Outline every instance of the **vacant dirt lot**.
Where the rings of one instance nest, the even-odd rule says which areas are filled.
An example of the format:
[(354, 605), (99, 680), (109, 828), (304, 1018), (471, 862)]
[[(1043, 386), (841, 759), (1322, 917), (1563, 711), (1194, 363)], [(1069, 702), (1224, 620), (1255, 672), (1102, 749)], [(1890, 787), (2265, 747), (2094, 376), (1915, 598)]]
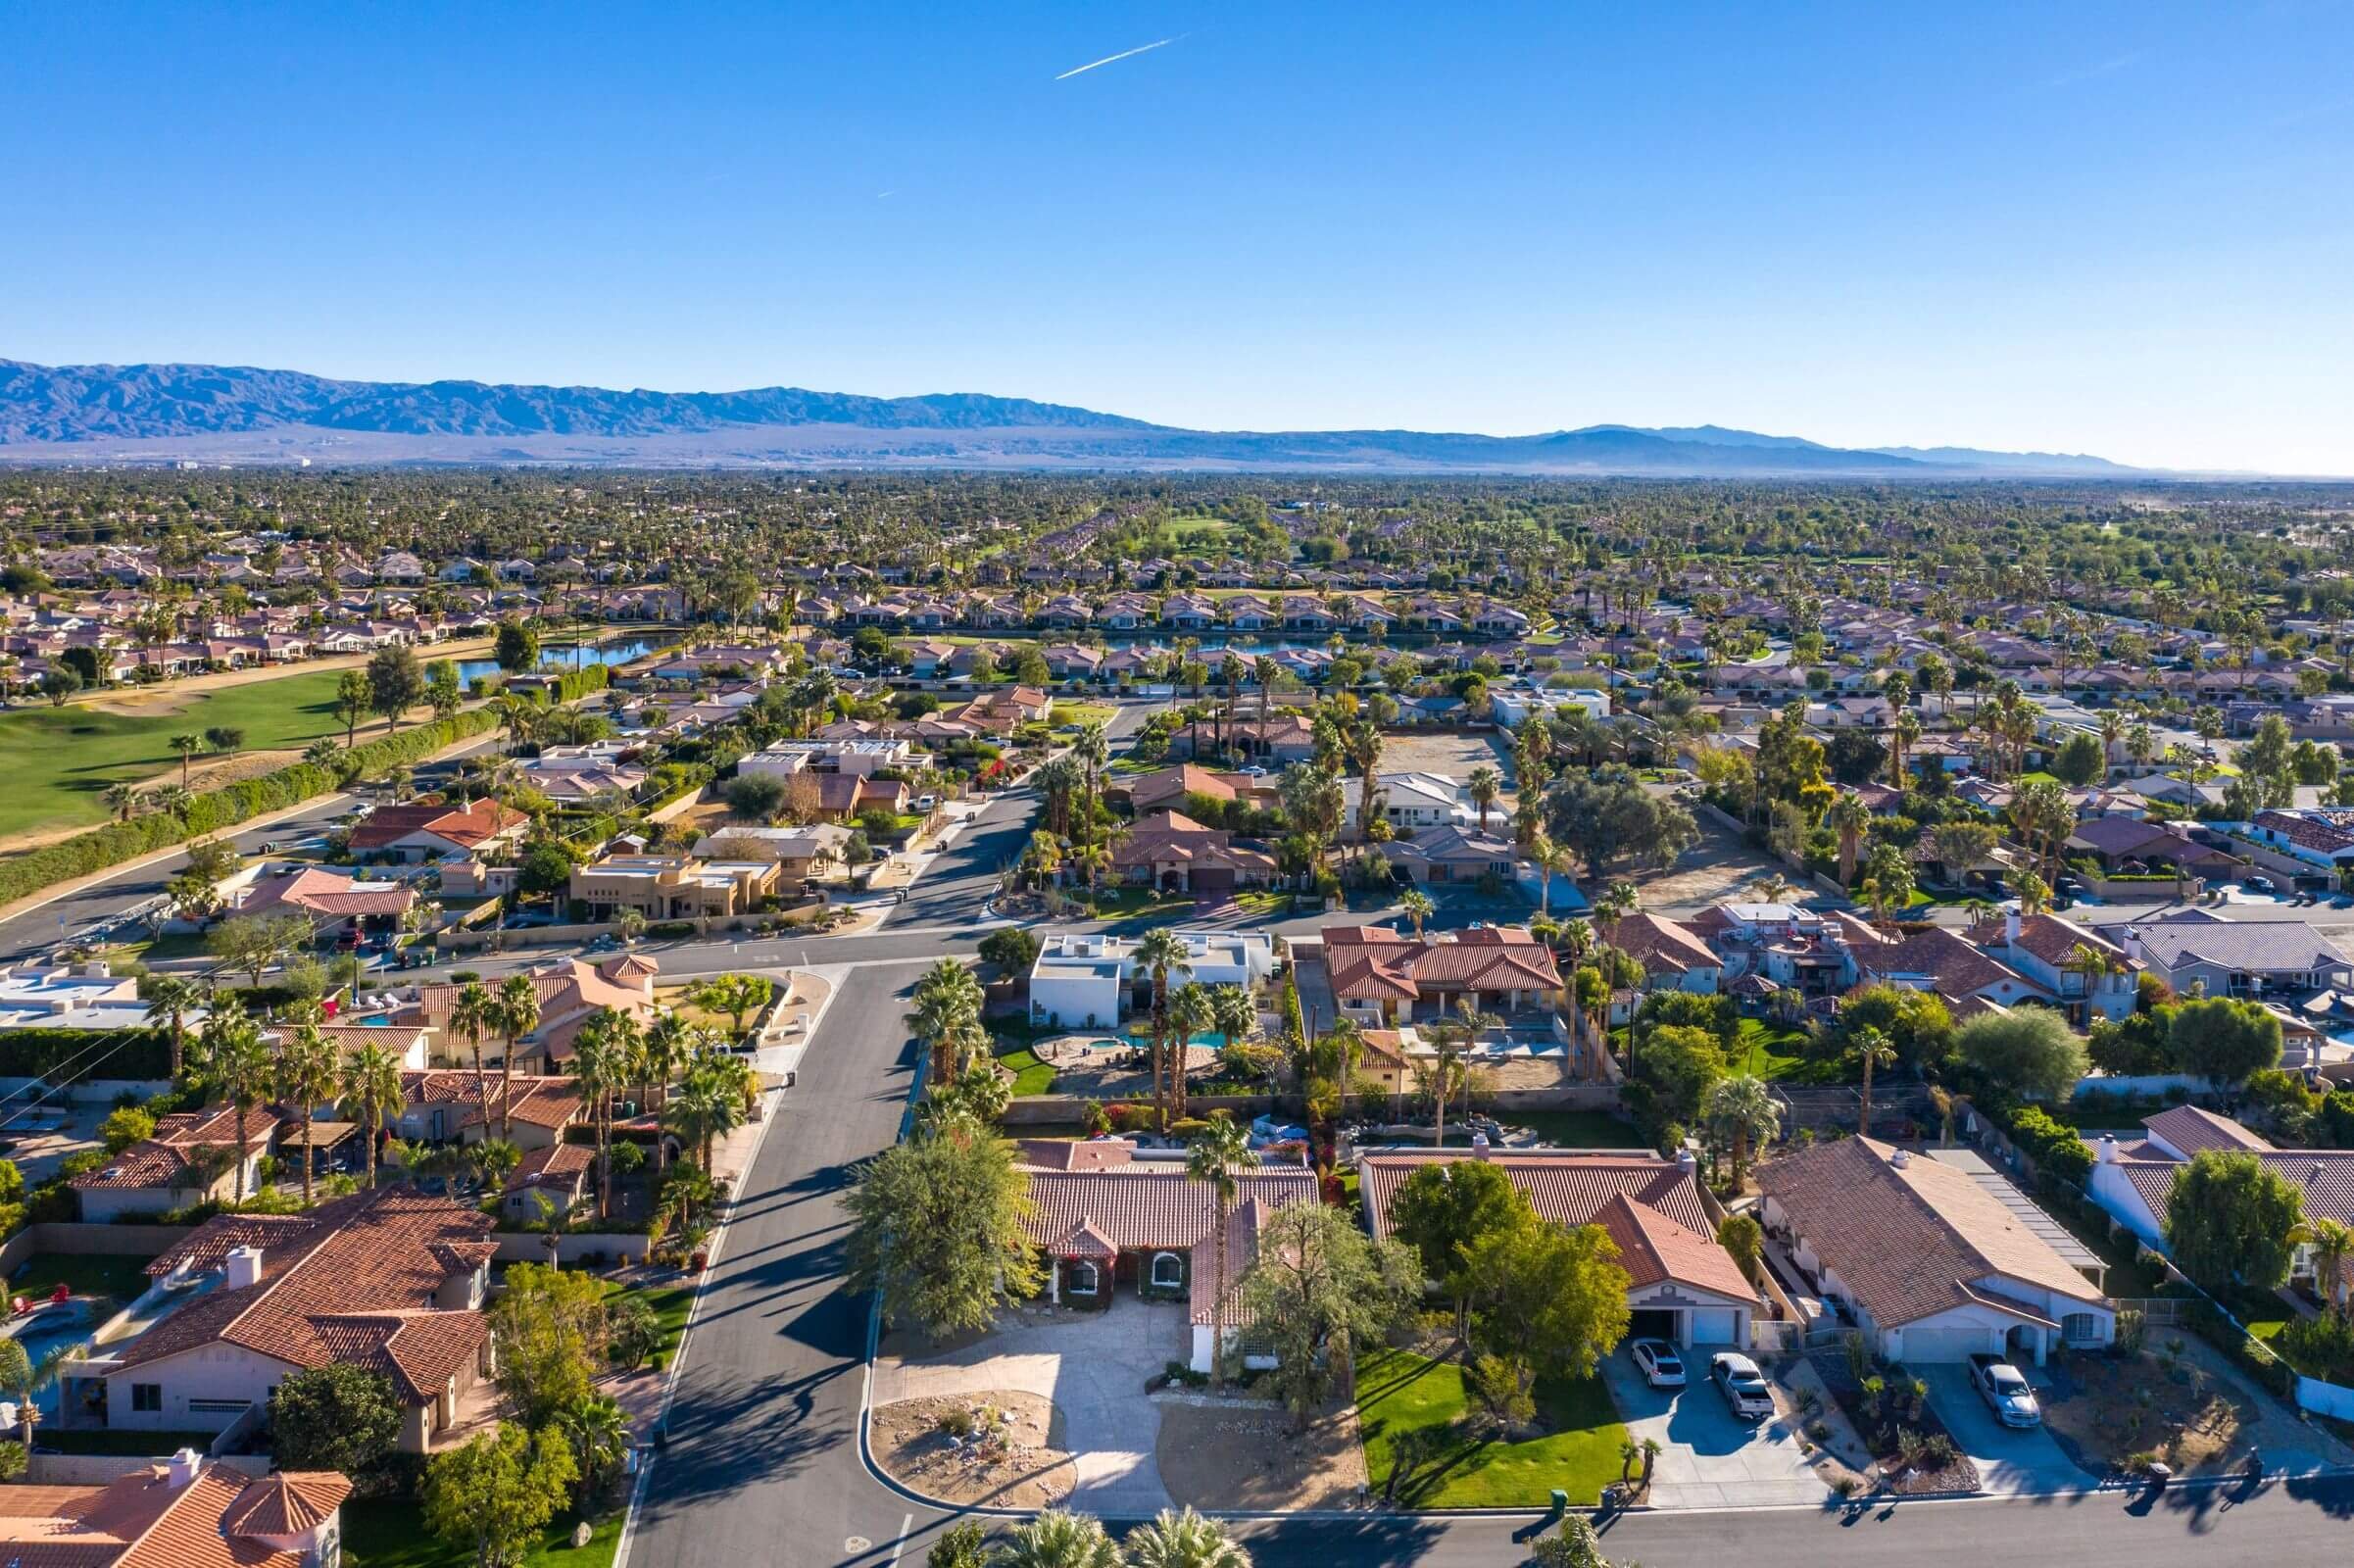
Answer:
[(1747, 844), (1703, 813), (1694, 812), (1701, 838), (1673, 867), (1664, 872), (1640, 874), (1634, 878), (1644, 909), (1653, 913), (1692, 912), (1716, 903), (1747, 897), (1748, 883), (1770, 872), (1797, 882), (1796, 874)]
[(1301, 1435), (1292, 1433), (1290, 1415), (1278, 1408), (1183, 1402), (1163, 1395), (1157, 1457), (1163, 1483), (1177, 1504), (1197, 1507), (1282, 1510), (1342, 1507), (1353, 1502), (1367, 1483), (1367, 1473), (1352, 1407), (1322, 1418)]
[[(1425, 735), (1385, 734), (1381, 771), (1424, 771), (1450, 777), (1460, 782), (1467, 780), (1473, 769), (1483, 765), (1495, 767), (1509, 791), (1513, 778), (1509, 747), (1496, 735), (1447, 733)], [(1508, 818), (1513, 799), (1507, 794), (1500, 798), (1500, 808)]]
[[(921, 1397), (885, 1405), (872, 1413), (871, 1446), (887, 1473), (918, 1493), (945, 1502), (1026, 1509), (1049, 1507), (1068, 1496), (1077, 1479), (1070, 1454), (1062, 1448), (1062, 1423), (1052, 1402), (1034, 1393), (992, 1391), (975, 1395)], [(942, 1418), (952, 1415), (973, 1422), (973, 1434), (960, 1442), (942, 1429)]]

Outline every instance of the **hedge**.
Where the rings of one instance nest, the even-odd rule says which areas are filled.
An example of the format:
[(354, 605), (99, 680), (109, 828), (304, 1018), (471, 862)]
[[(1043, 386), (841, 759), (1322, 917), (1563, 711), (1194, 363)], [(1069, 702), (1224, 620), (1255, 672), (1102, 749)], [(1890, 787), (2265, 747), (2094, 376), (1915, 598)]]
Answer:
[(159, 811), (104, 826), (0, 862), (0, 905), (28, 896), (58, 883), (103, 870), (341, 789), (342, 768), (356, 767), (360, 778), (376, 776), (495, 728), (499, 721), (493, 710), (478, 708), (367, 742), (341, 755), (333, 768), (300, 761), (259, 777), (194, 795), (184, 814)]
[(555, 700), (560, 703), (569, 703), (595, 692), (606, 689), (610, 680), (610, 669), (602, 663), (586, 666), (562, 674), (554, 684)]
[[(44, 1027), (0, 1030), (0, 1077), (40, 1078), (55, 1084), (72, 1084), (94, 1076), (141, 1080), (162, 1080), (171, 1077), (170, 1032), (161, 1029), (124, 1031)], [(95, 1052), (90, 1048), (111, 1040), (118, 1044)]]

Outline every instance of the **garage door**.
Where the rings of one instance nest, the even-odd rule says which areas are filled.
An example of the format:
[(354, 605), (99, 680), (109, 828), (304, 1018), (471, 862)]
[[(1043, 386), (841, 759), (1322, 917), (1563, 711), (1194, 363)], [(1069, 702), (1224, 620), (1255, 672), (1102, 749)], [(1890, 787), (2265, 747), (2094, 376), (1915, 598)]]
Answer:
[(1905, 1329), (1902, 1337), (1901, 1359), (1907, 1362), (1938, 1363), (1964, 1361), (1971, 1354), (1994, 1348), (1990, 1332), (1980, 1327), (1940, 1327), (1915, 1325)]
[(1692, 1343), (1697, 1345), (1735, 1345), (1737, 1314), (1735, 1308), (1691, 1308), (1691, 1325)]
[(1683, 1343), (1682, 1326), (1683, 1312), (1671, 1309), (1637, 1309), (1630, 1314), (1629, 1337), (1666, 1340), (1672, 1343)]
[(1201, 868), (1191, 872), (1191, 890), (1197, 893), (1208, 892), (1229, 893), (1236, 887), (1237, 875), (1232, 868)]

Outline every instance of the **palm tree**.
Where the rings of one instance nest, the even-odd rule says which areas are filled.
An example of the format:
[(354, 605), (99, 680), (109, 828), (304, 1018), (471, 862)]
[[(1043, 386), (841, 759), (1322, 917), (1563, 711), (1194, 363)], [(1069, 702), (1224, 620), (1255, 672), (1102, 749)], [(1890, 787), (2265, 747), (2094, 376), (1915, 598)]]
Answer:
[(1795, 889), (1795, 885), (1779, 873), (1770, 871), (1750, 880), (1749, 890), (1762, 904), (1777, 905), (1787, 902)]
[(1780, 1126), (1780, 1109), (1767, 1083), (1751, 1074), (1723, 1080), (1711, 1091), (1706, 1109), (1710, 1128), (1731, 1144), (1734, 1181), (1739, 1188), (1754, 1149), (1770, 1142)]
[(585, 1021), (574, 1037), (571, 1071), (581, 1084), (583, 1097), (594, 1120), (599, 1173), (598, 1214), (601, 1220), (611, 1214), (611, 1165), (612, 1108), (615, 1092), (629, 1083), (636, 1063), (638, 1027), (634, 1016), (611, 1007), (601, 1007)]
[(1489, 766), (1479, 766), (1468, 775), (1467, 792), (1480, 812), (1479, 825), (1481, 833), (1486, 833), (1489, 813), (1500, 794), (1500, 778), (1496, 768)]
[(143, 798), (142, 792), (126, 782), (108, 786), (101, 796), (102, 803), (115, 814), (118, 821), (127, 821), (135, 811)]
[(1244, 1129), (1222, 1110), (1211, 1117), (1205, 1130), (1194, 1137), (1187, 1150), (1187, 1172), (1190, 1179), (1210, 1185), (1216, 1209), (1216, 1288), (1212, 1300), (1212, 1377), (1220, 1391), (1225, 1387), (1225, 1302), (1235, 1293), (1228, 1269), (1228, 1237), (1229, 1219), (1237, 1193), (1236, 1171), (1257, 1163)]
[(536, 984), (529, 975), (519, 974), (511, 975), (502, 985), (497, 997), (497, 1023), (507, 1045), (502, 1059), (502, 1094), (501, 1138), (512, 1141), (512, 1079), (515, 1056), (519, 1041), (538, 1027), (541, 1013), (540, 1000)]
[(1854, 1031), (1848, 1042), (1849, 1049), (1856, 1053), (1862, 1062), (1862, 1080), (1859, 1130), (1865, 1136), (1869, 1135), (1873, 1078), (1876, 1067), (1893, 1065), (1898, 1056), (1893, 1044), (1883, 1031), (1868, 1025)]
[(1168, 1000), (1167, 1018), (1171, 1041), (1172, 1066), (1171, 1092), (1175, 1115), (1181, 1120), (1186, 1117), (1190, 1084), (1190, 1043), (1217, 1026), (1217, 1014), (1208, 988), (1189, 982), (1177, 988)]
[(1852, 885), (1863, 837), (1870, 829), (1872, 817), (1869, 808), (1859, 795), (1851, 790), (1842, 790), (1826, 810), (1824, 824), (1838, 835), (1839, 875), (1842, 885)]
[(1551, 881), (1567, 862), (1567, 856), (1541, 827), (1530, 836), (1528, 853), (1540, 875), (1540, 918), (1549, 918), (1549, 895)]
[(273, 1064), (256, 1024), (236, 1007), (217, 1008), (207, 1017), (197, 1039), (205, 1080), (235, 1108), (236, 1156), (234, 1198), (241, 1204), (246, 1196), (248, 1115), (270, 1091)]
[(1120, 1552), (1096, 1519), (1050, 1507), (1014, 1530), (993, 1559), (993, 1568), (1120, 1568)]
[(1421, 941), (1426, 920), (1436, 912), (1435, 904), (1421, 888), (1412, 888), (1402, 895), (1399, 901), (1400, 908), (1411, 921), (1416, 941)]
[(735, 1088), (706, 1066), (691, 1070), (661, 1112), (662, 1128), (699, 1147), (701, 1169), (709, 1173), (713, 1140), (743, 1124), (743, 1102)]
[(1163, 1509), (1152, 1522), (1135, 1528), (1123, 1542), (1131, 1568), (1252, 1568), (1250, 1556), (1241, 1546), (1229, 1539), (1222, 1524), (1199, 1514), (1189, 1505), (1181, 1513)]
[(316, 1022), (307, 1018), (298, 1023), (289, 1038), (281, 1039), (275, 1088), (279, 1100), (293, 1106), (302, 1128), (302, 1196), (306, 1210), (314, 1200), (314, 1152), (311, 1138), (315, 1107), (336, 1094), (340, 1057), (336, 1047), (323, 1036)]
[(487, 1132), (487, 1081), (482, 1058), (482, 1043), (486, 1037), (497, 1032), (500, 1024), (500, 1004), (489, 990), (477, 981), (468, 981), (461, 987), (453, 1003), (449, 1022), (451, 1032), (470, 1046), (475, 1081), (478, 1114), (482, 1115)]
[(687, 1065), (697, 1037), (695, 1027), (671, 1009), (663, 1009), (648, 1024), (644, 1032), (642, 1051), (649, 1083), (662, 1101), (666, 1101), (670, 1085)]
[(200, 980), (172, 974), (157, 974), (149, 977), (145, 983), (148, 1002), (144, 1019), (150, 1026), (168, 1027), (170, 1033), (172, 1076), (179, 1080), (184, 1072), (188, 1015), (211, 1002), (211, 992)]
[(1446, 1103), (1457, 1077), (1462, 1075), (1461, 1058), (1481, 1029), (1498, 1024), (1499, 1020), (1479, 1010), (1468, 992), (1458, 999), (1456, 1013), (1434, 1024), (1429, 1033), (1436, 1054), (1433, 1078), (1435, 1108), (1435, 1148), (1444, 1149)]
[(912, 1032), (930, 1051), (930, 1080), (935, 1089), (944, 1089), (956, 1080), (967, 1055), (977, 1047), (986, 1051), (987, 1035), (980, 1022), (985, 996), (972, 971), (955, 958), (938, 959), (917, 984), (913, 993), (914, 1007), (906, 1016)]
[(170, 736), (169, 745), (179, 756), (182, 766), (180, 785), (183, 789), (189, 786), (191, 759), (204, 748), (203, 735), (195, 733), (180, 733)]
[(1224, 1044), (1231, 1045), (1250, 1036), (1257, 1027), (1257, 1007), (1248, 991), (1240, 985), (1222, 984), (1209, 989), (1214, 1025)]
[(401, 1106), (404, 1098), (398, 1060), (382, 1048), (369, 1043), (361, 1047), (345, 1063), (341, 1084), (341, 1105), (361, 1119), (367, 1131), (367, 1184), (371, 1190), (376, 1186), (378, 1135), (387, 1118)]
[(2354, 1230), (2334, 1219), (2321, 1218), (2305, 1222), (2292, 1229), (2288, 1240), (2312, 1249), (2316, 1280), (2333, 1312), (2342, 1314), (2346, 1309), (2347, 1292), (2346, 1265), (2350, 1255), (2354, 1255)]
[(0, 1341), (0, 1393), (9, 1396), (17, 1407), (19, 1440), (24, 1451), (29, 1454), (35, 1426), (40, 1419), (37, 1393), (48, 1385), (65, 1358), (82, 1353), (82, 1348), (73, 1343), (58, 1345), (36, 1361), (30, 1357), (20, 1341), (13, 1338)]
[(1190, 978), (1192, 971), (1188, 948), (1168, 927), (1155, 927), (1140, 938), (1132, 955), (1132, 963), (1151, 976), (1152, 988), (1152, 1044), (1154, 1082), (1153, 1095), (1157, 1119), (1161, 1130), (1166, 1131), (1167, 1102), (1164, 1083), (1167, 1029), (1166, 1006), (1171, 973)]

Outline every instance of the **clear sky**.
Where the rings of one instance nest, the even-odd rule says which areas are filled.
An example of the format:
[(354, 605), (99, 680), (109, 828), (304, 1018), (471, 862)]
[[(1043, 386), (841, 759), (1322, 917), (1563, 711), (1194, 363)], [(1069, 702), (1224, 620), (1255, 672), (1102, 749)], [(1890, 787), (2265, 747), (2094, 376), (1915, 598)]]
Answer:
[[(664, 5), (22, 4), (0, 6), (0, 355), (43, 362), (219, 361), (388, 380), (456, 377), (707, 390), (777, 383), (880, 394), (965, 390), (1023, 395), (1203, 427), (1389, 426), (1524, 433), (1600, 421), (1734, 424), (1841, 444), (1952, 443), (2079, 451), (2174, 466), (2354, 473), (2354, 4), (1526, 4)], [(1075, 67), (1165, 38), (1174, 42), (1074, 74)]]

